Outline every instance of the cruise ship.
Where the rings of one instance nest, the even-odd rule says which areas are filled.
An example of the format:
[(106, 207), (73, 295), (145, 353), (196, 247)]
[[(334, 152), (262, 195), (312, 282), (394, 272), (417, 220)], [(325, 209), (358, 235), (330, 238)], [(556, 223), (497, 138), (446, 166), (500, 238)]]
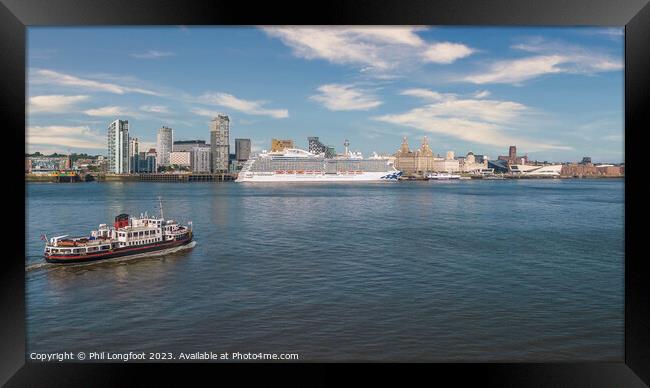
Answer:
[(162, 201), (160, 201), (160, 216), (149, 216), (145, 213), (136, 218), (123, 213), (115, 217), (114, 225), (110, 227), (105, 224), (100, 224), (98, 230), (91, 231), (90, 236), (72, 237), (65, 235), (54, 237), (48, 240), (45, 236), (41, 236), (46, 242), (44, 253), (45, 261), (51, 263), (72, 263), (87, 262), (154, 252), (158, 254), (164, 253), (180, 246), (189, 244), (193, 239), (192, 224), (182, 225), (175, 221), (163, 218)]
[(239, 174), (235, 182), (325, 182), (348, 181), (391, 181), (398, 180), (403, 173), (395, 169), (393, 165), (389, 159), (375, 155), (369, 158), (364, 158), (360, 152), (350, 152), (346, 151), (344, 155), (326, 159), (323, 154), (317, 155), (301, 149), (289, 148), (281, 151), (262, 153), (257, 157), (246, 162)]

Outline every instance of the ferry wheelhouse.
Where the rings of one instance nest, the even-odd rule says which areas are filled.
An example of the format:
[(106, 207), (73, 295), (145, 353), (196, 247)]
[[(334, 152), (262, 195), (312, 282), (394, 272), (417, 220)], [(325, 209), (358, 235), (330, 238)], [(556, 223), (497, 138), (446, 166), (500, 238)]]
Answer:
[(139, 217), (133, 217), (126, 214), (121, 214), (116, 217), (112, 227), (105, 224), (100, 224), (98, 229), (91, 231), (90, 236), (72, 237), (65, 235), (54, 237), (46, 241), (44, 256), (46, 261), (52, 263), (71, 263), (92, 261), (154, 252), (161, 253), (167, 250), (188, 244), (193, 240), (192, 222), (184, 226), (173, 220), (166, 220), (163, 216), (161, 203), (161, 213), (159, 217), (152, 217), (142, 213)]

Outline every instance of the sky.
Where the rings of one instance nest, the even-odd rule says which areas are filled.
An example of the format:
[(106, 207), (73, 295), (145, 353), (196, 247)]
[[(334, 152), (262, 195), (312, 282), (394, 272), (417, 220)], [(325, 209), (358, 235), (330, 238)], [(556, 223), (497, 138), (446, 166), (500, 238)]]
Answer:
[(419, 147), (425, 135), (434, 153), (443, 155), (450, 149), (461, 155), (471, 152), (495, 157), (507, 154), (508, 146), (516, 144), (519, 154), (540, 161), (577, 161), (588, 155), (596, 162), (624, 162), (624, 28), (582, 27), (473, 27), (405, 26), (215, 27), (171, 26), (163, 27), (28, 27), (26, 152), (81, 152), (107, 154), (106, 127), (116, 118), (129, 120), (131, 136), (140, 138), (141, 148), (154, 147), (157, 129), (164, 125), (174, 129), (174, 140), (209, 139), (209, 120), (220, 112), (231, 116), (231, 153), (235, 138), (251, 138), (253, 151), (270, 150), (271, 138), (294, 139), (297, 147), (306, 148), (308, 136), (319, 136), (322, 142), (342, 152), (344, 139), (350, 140), (350, 148), (365, 153), (395, 153), (405, 135), (412, 149)]

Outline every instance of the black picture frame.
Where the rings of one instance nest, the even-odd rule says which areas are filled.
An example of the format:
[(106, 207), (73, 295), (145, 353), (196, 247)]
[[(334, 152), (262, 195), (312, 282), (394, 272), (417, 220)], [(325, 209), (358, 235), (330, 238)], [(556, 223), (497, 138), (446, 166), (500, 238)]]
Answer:
[[(641, 136), (648, 128), (650, 76), (650, 7), (645, 0), (608, 1), (604, 0), (545, 1), (525, 0), (367, 1), (340, 1), (292, 3), (236, 1), (118, 0), (109, 1), (49, 0), (0, 0), (0, 115), (3, 124), (4, 152), (10, 155), (11, 164), (6, 169), (4, 180), (9, 185), (4, 206), (14, 208), (15, 215), (3, 217), (6, 223), (14, 223), (24, 218), (25, 185), (21, 167), (24, 163), (24, 149), (15, 146), (25, 141), (26, 26), (67, 25), (170, 25), (374, 24), (439, 25), (625, 26), (625, 247), (625, 362), (615, 363), (486, 364), (356, 364), (364, 373), (364, 379), (408, 378), (414, 374), (434, 383), (450, 377), (459, 382), (480, 378), (483, 385), (514, 386), (555, 386), (630, 387), (650, 384), (650, 315), (649, 264), (642, 250), (643, 228), (642, 209), (647, 201), (640, 177), (643, 156)], [(16, 240), (4, 248), (0, 284), (2, 288), (0, 348), (0, 382), (9, 386), (107, 386), (140, 383), (151, 385), (153, 377), (168, 384), (175, 378), (185, 382), (188, 376), (199, 372), (209, 377), (208, 383), (220, 384), (224, 376), (243, 378), (251, 377), (264, 378), (269, 374), (292, 378), (297, 369), (311, 374), (301, 382), (310, 384), (334, 378), (330, 372), (343, 368), (337, 364), (121, 364), (25, 363), (25, 279), (24, 246)], [(260, 373), (244, 373), (251, 368)]]

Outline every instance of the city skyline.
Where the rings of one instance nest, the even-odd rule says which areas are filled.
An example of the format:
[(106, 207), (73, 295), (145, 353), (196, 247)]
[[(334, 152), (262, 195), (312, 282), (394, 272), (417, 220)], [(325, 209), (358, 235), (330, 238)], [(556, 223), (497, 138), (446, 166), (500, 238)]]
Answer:
[(435, 153), (453, 150), (460, 155), (471, 151), (495, 158), (513, 144), (532, 159), (566, 161), (591, 156), (596, 162), (623, 162), (623, 28), (565, 28), (353, 27), (265, 28), (244, 27), (86, 28), (28, 28), (28, 125), (26, 142), (29, 151), (106, 153), (106, 129), (116, 119), (129, 121), (131, 135), (138, 138), (143, 150), (154, 146), (157, 129), (164, 125), (174, 129), (174, 139), (209, 139), (210, 120), (219, 113), (230, 115), (230, 150), (234, 149), (234, 138), (251, 138), (251, 152), (270, 149), (271, 138), (296, 140), (296, 146), (307, 149), (307, 137), (316, 136), (341, 151), (345, 138), (350, 140), (352, 151), (395, 153), (404, 135), (416, 142), (426, 135)]

